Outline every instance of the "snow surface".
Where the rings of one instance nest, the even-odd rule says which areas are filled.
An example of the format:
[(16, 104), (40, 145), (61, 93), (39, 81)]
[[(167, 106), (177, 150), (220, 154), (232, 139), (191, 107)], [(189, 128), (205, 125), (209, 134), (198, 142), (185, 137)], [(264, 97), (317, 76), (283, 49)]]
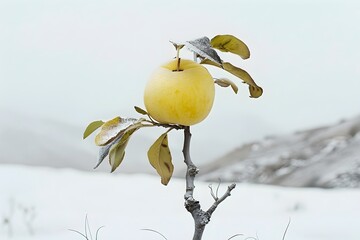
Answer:
[[(99, 226), (106, 226), (99, 232), (99, 240), (124, 239), (128, 240), (137, 239), (158, 240), (162, 237), (152, 232), (139, 230), (144, 228), (148, 228), (159, 231), (170, 240), (178, 240), (191, 239), (193, 229), (191, 215), (185, 211), (183, 204), (184, 180), (173, 178), (167, 187), (162, 186), (158, 177), (145, 175), (117, 175), (100, 172), (82, 172), (73, 170), (5, 165), (0, 165), (0, 216), (1, 220), (0, 231), (0, 239), (29, 240), (48, 240), (83, 239), (79, 235), (67, 229), (73, 229), (83, 232), (85, 215), (88, 216), (93, 234)], [(260, 240), (280, 240), (290, 217), (292, 222), (285, 238), (291, 240), (336, 240), (340, 239), (355, 240), (360, 239), (360, 189), (327, 189), (287, 188), (261, 185), (239, 184), (230, 197), (223, 202), (215, 212), (204, 234), (203, 240), (224, 240), (239, 232), (245, 235), (234, 239), (258, 236)], [(210, 206), (212, 202), (207, 183), (197, 181), (195, 195), (205, 209)], [(35, 218), (30, 223), (35, 235), (30, 235), (24, 223), (29, 213), (35, 213)], [(8, 225), (3, 221), (10, 218), (14, 237), (8, 238)], [(225, 182), (220, 189), (221, 194), (226, 188)], [(24, 208), (30, 210), (24, 215)], [(11, 215), (11, 206), (15, 206)]]

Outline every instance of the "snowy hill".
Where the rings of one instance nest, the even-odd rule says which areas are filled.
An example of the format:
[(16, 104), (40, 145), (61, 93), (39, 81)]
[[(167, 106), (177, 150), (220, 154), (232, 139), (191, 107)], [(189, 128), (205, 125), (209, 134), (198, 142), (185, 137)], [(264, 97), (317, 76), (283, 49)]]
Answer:
[[(268, 137), (262, 141), (254, 142), (240, 147), (209, 164), (199, 166), (200, 170), (199, 178), (206, 181), (218, 181), (219, 178), (226, 181), (261, 183), (287, 186), (306, 187), (360, 187), (360, 116), (355, 118), (341, 122), (332, 126), (318, 128), (283, 136)], [(81, 140), (82, 128), (54, 121), (34, 118), (7, 112), (3, 112), (6, 117), (0, 118), (0, 140), (1, 144), (0, 159), (0, 164), (21, 164), (35, 166), (46, 166), (58, 168), (71, 168), (88, 171), (92, 171), (97, 159), (97, 149), (92, 142), (92, 138)], [(144, 134), (136, 134), (129, 145), (126, 160), (117, 173), (149, 173), (154, 174), (154, 170), (150, 166), (146, 160), (146, 147), (152, 143), (152, 139), (148, 139)], [(175, 177), (184, 177), (183, 165), (181, 161), (182, 157), (180, 150), (176, 149), (173, 151), (176, 167)], [(109, 164), (103, 163), (96, 171), (109, 171)], [(138, 150), (139, 146), (144, 149)]]
[(201, 172), (201, 179), (209, 181), (214, 181), (219, 178), (225, 181), (247, 182), (271, 184), (300, 187), (360, 187), (360, 116), (355, 118), (341, 122), (332, 126), (318, 128), (295, 133), (290, 135), (269, 137), (261, 141), (248, 144), (236, 149), (210, 164), (204, 166), (200, 166)]
[[(23, 115), (8, 111), (0, 111), (3, 117), (0, 120), (0, 164), (16, 164), (34, 166), (45, 166), (57, 168), (71, 168), (86, 171), (94, 171), (93, 168), (97, 163), (98, 149), (94, 146), (92, 138), (82, 140), (83, 131), (85, 127), (80, 127), (49, 119), (44, 119)], [(128, 149), (131, 153), (127, 158), (126, 164), (124, 164), (119, 172), (138, 172), (142, 173), (153, 172), (152, 169), (146, 161), (142, 161), (146, 158), (146, 152), (137, 151), (136, 146), (145, 144), (144, 136), (138, 135), (132, 138), (132, 144), (130, 144)], [(96, 171), (110, 171), (108, 164), (102, 164)]]
[[(99, 233), (99, 240), (123, 239), (128, 240), (158, 240), (162, 237), (152, 232), (139, 230), (146, 228), (157, 230), (163, 234), (170, 240), (181, 240), (190, 239), (193, 231), (193, 220), (184, 207), (183, 198), (185, 188), (184, 179), (172, 179), (167, 187), (161, 186), (158, 176), (142, 175), (112, 174), (100, 172), (90, 172), (62, 169), (13, 165), (0, 165), (0, 240), (45, 240), (84, 239), (79, 235), (67, 229), (73, 229), (84, 233), (84, 217), (88, 216), (93, 235), (99, 226), (105, 226)], [(360, 189), (330, 189), (286, 188), (262, 185), (238, 184), (231, 196), (218, 207), (204, 233), (204, 240), (225, 240), (236, 234), (244, 234), (233, 239), (243, 240), (258, 235), (259, 239), (274, 240), (281, 239), (288, 221), (291, 217), (291, 224), (285, 239), (298, 240), (336, 240), (341, 239), (358, 240), (360, 235), (359, 221), (360, 215)], [(195, 197), (199, 200), (206, 210), (213, 202), (206, 182), (196, 182)], [(225, 191), (227, 183), (220, 186), (219, 195)]]
[(0, 163), (13, 164), (21, 164), (35, 166), (49, 166), (59, 168), (74, 168), (82, 170), (91, 169), (89, 165), (89, 160), (97, 156), (91, 153), (85, 144), (81, 144), (81, 132), (75, 127), (57, 122), (41, 119), (33, 118), (3, 111), (2, 114), (3, 118), (0, 119), (0, 141), (1, 145), (0, 158)]

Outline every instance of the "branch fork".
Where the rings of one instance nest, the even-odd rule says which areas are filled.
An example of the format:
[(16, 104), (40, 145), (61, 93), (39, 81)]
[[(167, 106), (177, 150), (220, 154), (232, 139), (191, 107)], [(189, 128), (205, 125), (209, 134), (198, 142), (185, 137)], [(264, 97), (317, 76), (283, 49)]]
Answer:
[(190, 144), (191, 136), (190, 127), (186, 126), (184, 129), (184, 142), (183, 149), (184, 161), (187, 166), (186, 177), (186, 192), (184, 196), (185, 202), (185, 207), (191, 214), (194, 220), (195, 226), (195, 230), (193, 240), (201, 240), (205, 227), (210, 221), (211, 216), (221, 202), (231, 195), (231, 191), (236, 187), (235, 183), (231, 184), (226, 191), (223, 196), (219, 198), (217, 195), (218, 188), (216, 191), (216, 196), (210, 186), (211, 194), (214, 199), (214, 202), (210, 208), (206, 211), (202, 210), (201, 207), (200, 202), (194, 199), (193, 195), (195, 187), (194, 182), (195, 178), (199, 171), (199, 170), (192, 161), (190, 155)]

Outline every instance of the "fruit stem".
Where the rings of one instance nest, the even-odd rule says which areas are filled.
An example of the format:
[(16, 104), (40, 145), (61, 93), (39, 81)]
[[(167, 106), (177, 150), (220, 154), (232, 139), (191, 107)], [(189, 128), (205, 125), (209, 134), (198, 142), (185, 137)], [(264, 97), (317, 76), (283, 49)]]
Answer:
[(180, 59), (182, 58), (177, 58), (177, 70), (179, 73), (180, 69)]
[(178, 46), (177, 49), (177, 53), (176, 57), (177, 61), (177, 70), (175, 71), (180, 71), (180, 62), (181, 58), (179, 56), (180, 51), (181, 47)]

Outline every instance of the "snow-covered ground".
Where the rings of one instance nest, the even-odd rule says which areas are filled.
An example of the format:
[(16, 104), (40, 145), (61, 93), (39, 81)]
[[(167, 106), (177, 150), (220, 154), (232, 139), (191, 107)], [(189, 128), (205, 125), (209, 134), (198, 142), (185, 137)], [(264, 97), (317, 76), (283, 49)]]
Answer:
[[(5, 165), (0, 165), (0, 239), (29, 240), (48, 240), (83, 239), (79, 235), (67, 229), (72, 229), (84, 232), (84, 218), (88, 216), (93, 234), (99, 226), (106, 226), (99, 232), (99, 240), (125, 239), (129, 240), (152, 239), (156, 240), (163, 238), (152, 232), (139, 230), (144, 228), (148, 228), (159, 231), (170, 240), (180, 240), (191, 239), (193, 230), (192, 219), (183, 206), (184, 183), (182, 179), (172, 179), (167, 187), (162, 186), (157, 176), (139, 175), (111, 174), (99, 172), (82, 172), (73, 170)], [(360, 189), (336, 189), (328, 190), (312, 188), (287, 188), (259, 185), (239, 184), (230, 197), (223, 202), (214, 214), (204, 233), (204, 240), (225, 240), (236, 234), (241, 233), (245, 235), (234, 239), (242, 239), (258, 235), (260, 240), (280, 240), (290, 217), (292, 222), (285, 238), (291, 240), (336, 240), (340, 239), (355, 240), (360, 239)], [(206, 183), (198, 182), (194, 196), (200, 201), (205, 209), (213, 203)], [(7, 233), (11, 224), (13, 237), (9, 238)], [(221, 194), (226, 188), (225, 182), (220, 189)], [(34, 235), (29, 235), (29, 227), (33, 230)]]

